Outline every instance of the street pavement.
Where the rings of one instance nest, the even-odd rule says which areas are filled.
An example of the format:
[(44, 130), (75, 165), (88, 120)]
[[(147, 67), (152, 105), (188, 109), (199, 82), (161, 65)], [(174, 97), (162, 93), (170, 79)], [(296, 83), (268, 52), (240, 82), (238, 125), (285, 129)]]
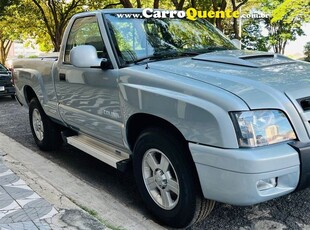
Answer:
[[(28, 120), (27, 111), (8, 98), (3, 99), (2, 104), (0, 99), (0, 153), (2, 153), (3, 161), (8, 168), (25, 181), (27, 185), (54, 207), (60, 213), (46, 220), (52, 222), (51, 229), (79, 229), (83, 230), (112, 229), (119, 229), (134, 230), (138, 229), (159, 230), (164, 228), (156, 223), (151, 219), (149, 214), (145, 212), (145, 207), (141, 204), (141, 200), (134, 200), (123, 195), (134, 194), (135, 197), (139, 197), (137, 190), (133, 190), (134, 180), (130, 175), (122, 174), (116, 170), (92, 157), (70, 146), (65, 146), (55, 152), (41, 152), (34, 144), (30, 131)], [(11, 109), (17, 109), (18, 112), (12, 112)]]
[[(104, 228), (121, 229), (164, 229), (163, 227), (155, 223), (152, 217), (143, 204), (134, 184), (134, 179), (130, 173), (122, 174), (103, 163), (80, 151), (69, 146), (62, 146), (58, 151), (46, 153), (38, 150), (31, 135), (27, 111), (9, 98), (0, 98), (0, 152), (4, 150), (9, 154), (3, 156), (5, 164), (15, 173), (24, 180), (29, 187), (42, 197), (58, 211), (52, 218), (54, 230), (59, 226), (65, 226), (58, 229), (70, 229), (70, 223), (81, 222), (75, 220), (75, 212), (86, 214), (81, 208), (89, 212), (96, 211), (96, 219), (102, 219), (101, 223)], [(191, 228), (192, 230), (213, 229), (241, 230), (294, 229), (310, 229), (310, 188), (286, 196), (256, 205), (245, 207), (238, 207), (225, 204), (217, 203), (211, 215), (205, 220)], [(12, 146), (21, 146), (18, 150), (11, 150)], [(70, 215), (75, 221), (69, 220), (65, 216)], [(94, 229), (83, 227), (79, 229)], [(56, 196), (49, 196), (49, 194), (56, 194)], [(50, 220), (42, 218), (45, 222)]]

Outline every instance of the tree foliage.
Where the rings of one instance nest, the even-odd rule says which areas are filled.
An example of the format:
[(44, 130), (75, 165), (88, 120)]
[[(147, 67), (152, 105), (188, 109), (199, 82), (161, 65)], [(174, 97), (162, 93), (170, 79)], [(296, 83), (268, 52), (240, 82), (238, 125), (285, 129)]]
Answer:
[(13, 4), (19, 2), (16, 0), (2, 0), (0, 6), (0, 62), (4, 64), (6, 60), (11, 47), (13, 42), (13, 40), (21, 38), (20, 37), (20, 32), (15, 26), (14, 22), (16, 22), (16, 19), (14, 15), (14, 10), (12, 10), (12, 6)]
[[(85, 4), (88, 10), (93, 10), (107, 8), (132, 8), (139, 7), (143, 8), (147, 7), (154, 8), (186, 10), (191, 7), (201, 10), (224, 10), (228, 9), (232, 10), (242, 10), (242, 13), (247, 13), (251, 8), (256, 7), (273, 16), (272, 19), (264, 21), (269, 33), (266, 39), (261, 34), (261, 24), (254, 20), (242, 23), (246, 25), (243, 30), (244, 35), (243, 42), (250, 42), (252, 45), (256, 38), (257, 49), (264, 50), (269, 47), (262, 44), (265, 42), (271, 45), (275, 52), (283, 53), (286, 45), (288, 41), (296, 39), (296, 36), (302, 34), (301, 25), (303, 21), (309, 21), (310, 13), (309, 0), (245, 0), (154, 0), (150, 1), (146, 0), (94, 0), (90, 1), (86, 0), (0, 0), (0, 46), (2, 62), (6, 57), (7, 50), (11, 45), (12, 39), (21, 39), (32, 38), (33, 42), (39, 44), (40, 50), (45, 51), (59, 51), (63, 34), (68, 22), (72, 15), (85, 10)], [(238, 26), (239, 20), (235, 19), (212, 18), (208, 20), (212, 23), (219, 29), (225, 32), (231, 38), (239, 38), (239, 30)]]
[(310, 21), (310, 1), (308, 0), (284, 0), (273, 12), (273, 17), (272, 21), (273, 23), (281, 20), (285, 20), (285, 22), (289, 23), (293, 22), (298, 18), (306, 22)]
[(0, 16), (6, 15), (5, 14), (5, 12), (6, 8), (12, 5), (17, 3), (19, 1), (17, 0), (1, 0), (0, 3)]
[[(272, 47), (275, 53), (284, 54), (285, 48), (288, 42), (296, 40), (297, 36), (303, 35), (302, 25), (303, 21), (303, 15), (302, 17), (295, 15), (294, 10), (290, 10), (281, 15), (283, 16), (275, 21), (273, 15), (277, 14), (282, 7), (286, 0), (261, 0), (262, 7), (262, 11), (272, 16), (269, 18), (265, 19), (265, 25), (268, 31), (268, 42)], [(291, 5), (291, 9), (295, 7), (295, 5)]]
[(254, 19), (249, 19), (243, 24), (242, 33), (242, 37), (241, 41), (243, 45), (243, 48), (251, 50), (267, 51), (270, 49), (270, 45), (268, 43), (268, 38), (262, 35), (262, 26), (263, 22), (262, 20)]
[(85, 5), (85, 1), (74, 0), (70, 1), (64, 0), (59, 1), (55, 0), (47, 0), (49, 1), (41, 0), (32, 0), (32, 3), (36, 6), (38, 10), (37, 21), (42, 20), (45, 27), (46, 32), (49, 36), (54, 47), (54, 51), (60, 51), (61, 40), (66, 26), (71, 17), (76, 13), (83, 10), (83, 5)]

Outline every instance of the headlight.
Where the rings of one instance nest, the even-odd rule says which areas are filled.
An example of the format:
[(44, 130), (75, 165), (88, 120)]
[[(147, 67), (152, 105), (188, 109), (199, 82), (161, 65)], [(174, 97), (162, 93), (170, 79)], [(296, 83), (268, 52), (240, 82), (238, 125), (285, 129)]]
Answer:
[(240, 147), (251, 147), (262, 146), (281, 142), (289, 140), (296, 139), (295, 133), (291, 125), (286, 116), (282, 111), (278, 110), (258, 110), (254, 111), (240, 112), (235, 112), (231, 113), (232, 117), (234, 123), (239, 144)]

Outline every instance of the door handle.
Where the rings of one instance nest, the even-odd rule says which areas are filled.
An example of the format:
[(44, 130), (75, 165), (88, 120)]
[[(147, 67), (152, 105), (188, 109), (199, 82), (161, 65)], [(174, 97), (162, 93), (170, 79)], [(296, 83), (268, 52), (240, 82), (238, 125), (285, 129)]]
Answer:
[(62, 73), (60, 73), (59, 76), (59, 80), (62, 81), (66, 81), (66, 75)]

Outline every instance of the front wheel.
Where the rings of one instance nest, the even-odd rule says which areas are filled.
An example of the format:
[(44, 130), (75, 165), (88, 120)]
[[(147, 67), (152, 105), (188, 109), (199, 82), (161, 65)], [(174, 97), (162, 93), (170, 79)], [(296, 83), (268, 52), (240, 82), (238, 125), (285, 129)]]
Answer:
[(42, 108), (37, 98), (33, 98), (30, 103), (29, 106), (29, 119), (32, 133), (35, 141), (39, 148), (46, 151), (53, 150), (54, 150), (60, 147), (62, 143), (62, 140), (60, 130), (58, 125), (51, 121)]
[(156, 128), (150, 128), (142, 133), (135, 144), (133, 159), (134, 168), (134, 172), (138, 188), (147, 207), (160, 221), (172, 227), (187, 227), (205, 218), (210, 213), (214, 206), (214, 201), (207, 200), (201, 197), (201, 193), (197, 187), (197, 183), (194, 165), (189, 155), (186, 145), (176, 137), (172, 136), (160, 129)]

